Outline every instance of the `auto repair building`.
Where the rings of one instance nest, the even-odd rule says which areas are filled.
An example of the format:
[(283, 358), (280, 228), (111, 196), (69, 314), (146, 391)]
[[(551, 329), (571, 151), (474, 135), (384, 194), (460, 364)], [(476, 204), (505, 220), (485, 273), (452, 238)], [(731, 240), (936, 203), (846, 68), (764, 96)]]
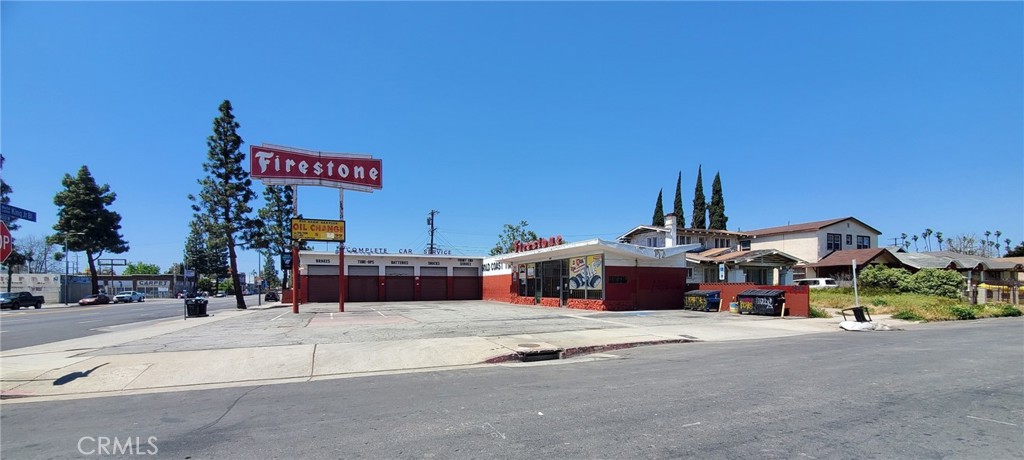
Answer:
[[(345, 302), (460, 300), (480, 300), (482, 295), (482, 257), (467, 257), (407, 254), (345, 254)], [(332, 252), (301, 251), (300, 259), (301, 302), (338, 302), (338, 275), (339, 255)], [(285, 297), (290, 299), (290, 290), (286, 290)]]

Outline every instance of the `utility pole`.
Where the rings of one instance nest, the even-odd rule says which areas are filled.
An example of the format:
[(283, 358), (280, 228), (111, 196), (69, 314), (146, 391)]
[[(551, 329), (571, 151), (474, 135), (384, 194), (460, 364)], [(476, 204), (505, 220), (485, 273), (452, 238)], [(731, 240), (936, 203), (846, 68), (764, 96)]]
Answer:
[(430, 227), (430, 233), (429, 254), (435, 254), (434, 235), (436, 230), (434, 224), (434, 218), (436, 214), (439, 214), (439, 211), (431, 210), (428, 217), (427, 222)]

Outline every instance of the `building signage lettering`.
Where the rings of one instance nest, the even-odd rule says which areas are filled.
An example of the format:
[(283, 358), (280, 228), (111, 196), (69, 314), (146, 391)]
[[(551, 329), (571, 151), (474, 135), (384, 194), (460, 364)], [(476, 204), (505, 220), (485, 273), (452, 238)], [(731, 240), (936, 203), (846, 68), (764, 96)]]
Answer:
[(427, 265), (436, 266), (442, 265), (439, 263), (441, 262), (436, 261), (428, 261)]
[(497, 262), (493, 262), (491, 263), (483, 264), (483, 271), (493, 271), (507, 269), (511, 269), (513, 265), (509, 263)]
[(250, 172), (252, 177), (273, 185), (318, 185), (367, 191), (382, 188), (382, 161), (368, 156), (362, 156), (320, 152), (302, 152), (264, 146), (250, 146)]
[(169, 281), (167, 280), (139, 280), (135, 283), (140, 287), (154, 287), (169, 286)]
[(374, 260), (358, 259), (357, 262), (357, 264), (364, 264), (375, 265), (375, 261)]
[[(364, 248), (346, 247), (344, 251), (348, 254), (361, 254), (365, 255), (380, 254), (391, 254), (387, 248)], [(409, 255), (418, 254), (412, 249), (403, 248), (398, 250), (396, 254)], [(451, 255), (451, 250), (443, 249), (435, 249), (433, 255)], [(429, 250), (424, 249), (422, 254), (429, 255)]]
[(391, 266), (392, 265), (409, 265), (409, 262), (407, 261), (397, 260), (394, 260), (390, 261)]
[(544, 248), (565, 244), (561, 235), (558, 235), (553, 237), (526, 242), (516, 241), (514, 243), (514, 252), (521, 252)]
[(331, 264), (334, 262), (330, 259), (315, 259), (315, 263), (320, 264)]

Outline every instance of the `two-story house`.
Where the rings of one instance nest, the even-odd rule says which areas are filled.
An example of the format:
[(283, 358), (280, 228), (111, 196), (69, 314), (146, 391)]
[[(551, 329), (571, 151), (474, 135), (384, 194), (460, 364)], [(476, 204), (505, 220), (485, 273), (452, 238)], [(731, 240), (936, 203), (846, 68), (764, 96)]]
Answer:
[[(827, 220), (753, 230), (745, 233), (751, 236), (749, 243), (741, 242), (741, 245), (748, 245), (752, 250), (771, 249), (782, 251), (810, 263), (817, 262), (834, 252), (849, 249), (861, 249), (878, 248), (878, 238), (882, 232), (853, 217), (846, 217)], [(794, 270), (794, 276), (801, 278), (804, 274), (804, 269), (798, 265)]]

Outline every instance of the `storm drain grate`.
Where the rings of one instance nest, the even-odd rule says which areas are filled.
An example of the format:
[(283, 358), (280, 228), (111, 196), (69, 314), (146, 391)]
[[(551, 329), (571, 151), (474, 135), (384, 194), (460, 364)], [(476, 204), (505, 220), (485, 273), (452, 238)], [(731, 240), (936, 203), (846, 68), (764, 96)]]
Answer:
[(555, 360), (560, 359), (560, 350), (546, 350), (530, 353), (523, 353), (521, 360), (523, 362), (531, 362), (551, 360)]

